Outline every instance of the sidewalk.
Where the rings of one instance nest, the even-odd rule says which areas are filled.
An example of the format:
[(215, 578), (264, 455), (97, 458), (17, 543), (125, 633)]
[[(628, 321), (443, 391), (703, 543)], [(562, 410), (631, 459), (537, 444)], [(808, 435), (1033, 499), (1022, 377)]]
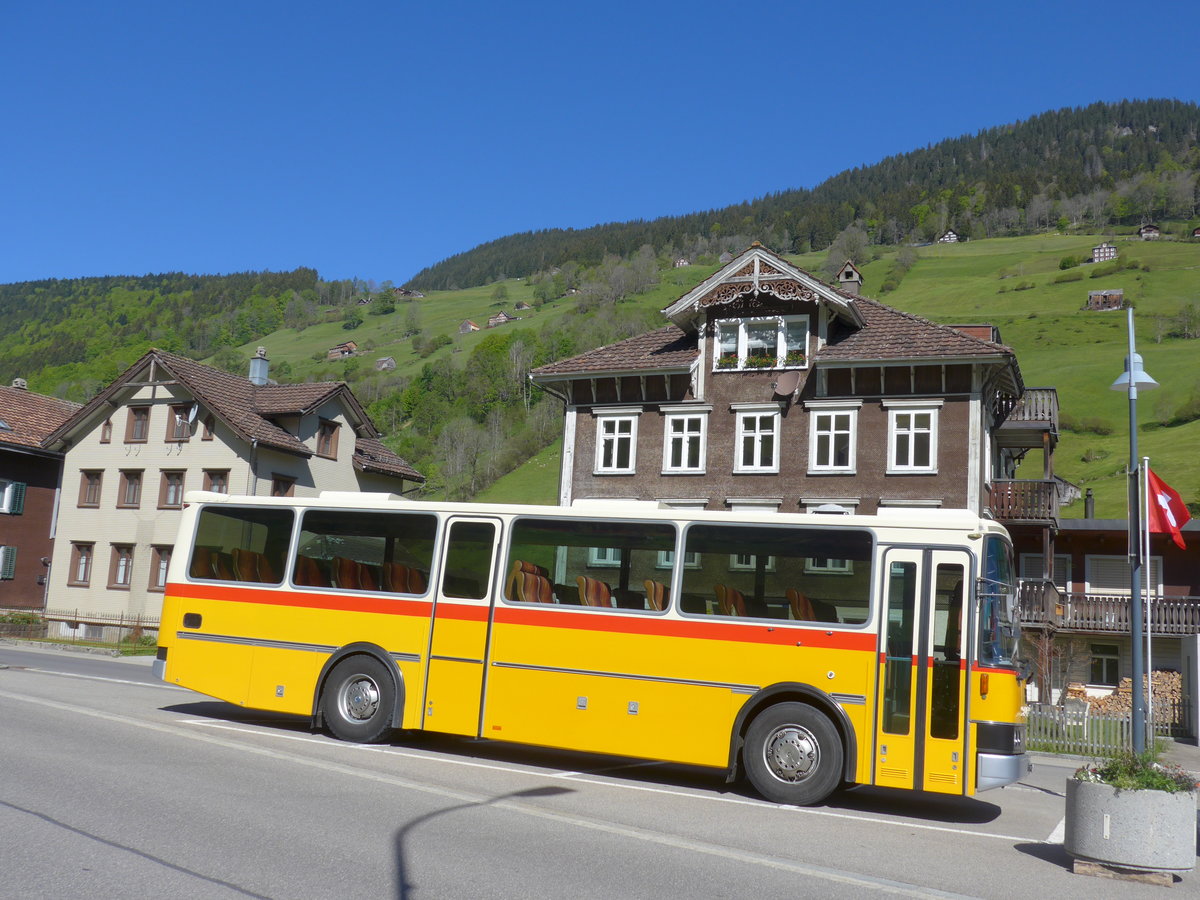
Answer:
[[(1185, 741), (1175, 740), (1166, 740), (1166, 748), (1160, 758), (1161, 763), (1178, 766), (1193, 775), (1200, 783), (1200, 750), (1195, 741), (1190, 739)], [(1065, 754), (1055, 754), (1040, 752), (1032, 752), (1030, 756), (1035, 765), (1039, 763), (1064, 765), (1080, 765), (1092, 761), (1093, 757), (1088, 757)]]

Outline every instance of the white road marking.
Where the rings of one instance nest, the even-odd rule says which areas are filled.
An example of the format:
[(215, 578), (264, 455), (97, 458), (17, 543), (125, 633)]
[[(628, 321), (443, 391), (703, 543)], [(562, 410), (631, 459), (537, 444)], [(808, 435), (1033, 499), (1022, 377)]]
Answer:
[(178, 691), (186, 691), (186, 689), (158, 682), (150, 682), (112, 678), (100, 676), (88, 675), (50, 670), (33, 667), (19, 666), (21, 667), (8, 667), (20, 671), (51, 675), (61, 677), (129, 685)]
[(1055, 828), (1044, 842), (1050, 844), (1063, 844), (1065, 836), (1065, 816)]

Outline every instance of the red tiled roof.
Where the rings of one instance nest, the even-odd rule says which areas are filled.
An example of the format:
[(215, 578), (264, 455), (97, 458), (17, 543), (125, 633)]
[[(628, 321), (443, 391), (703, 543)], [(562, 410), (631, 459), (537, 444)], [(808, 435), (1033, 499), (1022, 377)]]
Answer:
[(11, 445), (34, 448), (40, 448), (43, 441), (81, 408), (79, 404), (39, 394), (23, 389), (1, 386), (0, 391), (0, 424), (0, 445)]
[(353, 464), (357, 470), (401, 477), (411, 480), (423, 482), (426, 480), (402, 458), (390, 450), (377, 439), (360, 437), (356, 440)]
[(669, 325), (650, 332), (537, 368), (532, 373), (538, 380), (544, 380), (546, 376), (584, 374), (594, 372), (674, 370), (686, 372), (698, 355), (697, 335), (689, 335), (675, 325)]

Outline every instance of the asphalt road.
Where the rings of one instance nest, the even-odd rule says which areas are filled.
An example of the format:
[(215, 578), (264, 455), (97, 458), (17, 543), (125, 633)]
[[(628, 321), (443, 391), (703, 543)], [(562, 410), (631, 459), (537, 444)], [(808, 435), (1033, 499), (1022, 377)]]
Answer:
[[(140, 897), (403, 898), (731, 898), (905, 896), (1161, 898), (1163, 889), (1073, 875), (1060, 843), (1064, 782), (1073, 764), (1042, 764), (1018, 785), (966, 799), (861, 788), (842, 793), (817, 808), (776, 807), (706, 770), (413, 734), (383, 746), (350, 745), (309, 733), (306, 722), (248, 711), (152, 680), (148, 660), (125, 661), (0, 644), (0, 898)], [(1200, 896), (1200, 879), (1193, 871), (1175, 885), (1175, 896)]]

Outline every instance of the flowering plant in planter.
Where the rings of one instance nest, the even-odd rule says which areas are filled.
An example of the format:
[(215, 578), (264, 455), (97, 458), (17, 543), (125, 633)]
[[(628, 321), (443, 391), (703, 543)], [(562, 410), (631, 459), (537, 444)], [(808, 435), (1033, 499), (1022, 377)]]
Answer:
[(806, 356), (802, 351), (792, 350), (787, 353), (784, 360), (784, 365), (789, 366), (801, 366), (805, 364), (806, 360)]
[(1162, 764), (1156, 761), (1152, 752), (1138, 754), (1128, 751), (1106, 760), (1093, 762), (1077, 769), (1074, 776), (1077, 781), (1107, 784), (1119, 790), (1157, 790), (1169, 792), (1194, 791), (1197, 786), (1192, 776), (1180, 767)]
[(1079, 862), (1096, 863), (1121, 870), (1164, 873), (1192, 870), (1196, 862), (1195, 779), (1183, 769), (1158, 763), (1153, 752), (1138, 754), (1127, 751), (1113, 758), (1085, 765), (1066, 781), (1064, 849)]
[(774, 368), (777, 363), (776, 357), (763, 355), (755, 355), (747, 358), (744, 364), (746, 368)]
[(739, 361), (736, 355), (732, 356), (726, 356), (718, 358), (715, 366), (719, 369), (732, 369), (738, 366)]

